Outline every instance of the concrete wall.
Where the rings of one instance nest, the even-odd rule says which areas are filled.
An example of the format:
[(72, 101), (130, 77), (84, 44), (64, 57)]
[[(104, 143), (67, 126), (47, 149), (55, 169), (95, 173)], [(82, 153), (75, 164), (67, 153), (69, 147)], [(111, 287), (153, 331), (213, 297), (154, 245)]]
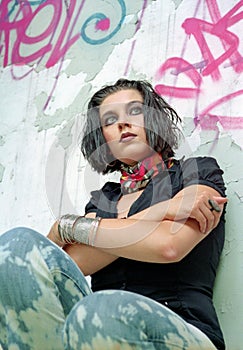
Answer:
[(242, 18), (243, 0), (110, 0), (16, 1), (2, 0), (0, 4), (0, 58), (1, 62), (0, 81), (1, 102), (0, 107), (0, 200), (1, 212), (0, 233), (17, 225), (27, 225), (45, 234), (56, 216), (65, 212), (82, 212), (91, 190), (100, 186), (104, 181), (100, 176), (93, 174), (81, 156), (78, 145), (80, 133), (82, 129), (83, 113), (88, 99), (96, 89), (121, 77), (148, 79), (177, 110), (184, 121), (185, 142), (177, 154), (215, 156), (224, 170), (229, 200), (227, 211), (227, 235), (215, 291), (215, 302), (229, 350), (241, 350), (243, 342), (243, 256), (243, 132), (242, 99), (243, 89)]

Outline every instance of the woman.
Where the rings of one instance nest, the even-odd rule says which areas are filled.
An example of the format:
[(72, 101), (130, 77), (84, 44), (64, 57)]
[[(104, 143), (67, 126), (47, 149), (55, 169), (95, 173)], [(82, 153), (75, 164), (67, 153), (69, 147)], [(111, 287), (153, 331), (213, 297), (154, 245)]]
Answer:
[[(178, 126), (180, 119), (176, 113), (153, 89), (148, 82), (120, 79), (113, 85), (102, 88), (90, 99), (81, 150), (95, 171), (105, 173), (119, 171), (121, 175), (120, 183), (108, 182), (99, 190), (92, 192), (90, 202), (86, 205), (85, 216), (63, 215), (52, 227), (48, 235), (49, 240), (36, 232), (25, 228), (18, 228), (0, 236), (2, 262), (0, 266), (0, 276), (4, 287), (1, 291), (1, 304), (0, 312), (2, 325), (0, 333), (3, 350), (17, 345), (22, 349), (153, 349), (225, 349), (224, 342), (212, 301), (214, 280), (224, 241), (224, 205), (226, 201), (222, 172), (213, 158), (201, 157), (178, 161), (173, 158), (180, 134)], [(84, 275), (90, 275), (92, 292), (87, 284)]]

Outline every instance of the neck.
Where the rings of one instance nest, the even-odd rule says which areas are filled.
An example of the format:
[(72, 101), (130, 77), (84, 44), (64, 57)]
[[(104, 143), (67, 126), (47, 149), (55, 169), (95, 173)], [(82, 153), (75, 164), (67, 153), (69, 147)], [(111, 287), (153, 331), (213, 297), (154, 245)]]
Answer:
[(162, 160), (162, 159), (161, 155), (156, 152), (154, 152), (154, 153), (143, 159), (142, 159), (139, 161), (128, 164), (127, 163), (123, 163), (125, 168), (129, 168), (132, 169), (137, 167), (135, 166), (139, 166), (139, 164), (148, 162), (149, 163), (149, 167), (152, 167), (157, 164), (161, 162)]
[(163, 169), (163, 162), (162, 158), (157, 152), (139, 162), (134, 166), (122, 164), (121, 167), (121, 176), (120, 181), (123, 194), (135, 192), (145, 187), (152, 178), (157, 175), (159, 171), (157, 165), (157, 164), (161, 164)]
[(149, 157), (147, 157), (151, 159), (151, 164), (152, 166), (156, 165), (162, 161), (162, 156), (159, 154), (155, 152), (154, 154)]

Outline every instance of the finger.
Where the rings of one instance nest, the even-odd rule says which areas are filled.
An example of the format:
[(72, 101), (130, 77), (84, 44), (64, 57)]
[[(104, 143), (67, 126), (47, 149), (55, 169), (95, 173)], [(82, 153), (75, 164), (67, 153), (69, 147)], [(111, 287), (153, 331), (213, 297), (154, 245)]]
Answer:
[(207, 218), (205, 214), (201, 208), (198, 208), (197, 213), (196, 212), (195, 218), (197, 221), (199, 225), (200, 230), (203, 234), (204, 233), (207, 231), (207, 226), (208, 226), (207, 222)]
[(207, 232), (211, 231), (214, 227), (216, 220), (216, 211), (211, 211), (211, 208), (209, 208), (208, 204), (205, 203), (205, 204), (201, 206), (201, 211), (203, 216), (204, 215), (206, 223), (205, 232)]
[(225, 197), (213, 196), (213, 200), (217, 202), (217, 204), (224, 204), (229, 200)]
[(216, 201), (209, 199), (208, 198), (208, 203), (210, 206), (209, 210), (212, 211), (221, 212), (221, 209)]

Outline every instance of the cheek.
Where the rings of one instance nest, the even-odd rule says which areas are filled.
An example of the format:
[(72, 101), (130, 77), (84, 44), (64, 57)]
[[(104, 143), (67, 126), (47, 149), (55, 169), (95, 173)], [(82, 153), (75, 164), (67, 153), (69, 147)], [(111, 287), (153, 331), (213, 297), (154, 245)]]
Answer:
[(102, 132), (106, 142), (108, 143), (116, 140), (119, 138), (116, 131), (116, 128), (114, 128), (111, 126), (107, 129), (103, 129)]
[(141, 115), (138, 115), (130, 117), (130, 123), (133, 128), (140, 128), (138, 129), (144, 128), (144, 117), (141, 113)]
[(142, 141), (146, 143), (147, 143), (147, 138), (145, 129), (141, 127), (139, 131), (139, 136)]

